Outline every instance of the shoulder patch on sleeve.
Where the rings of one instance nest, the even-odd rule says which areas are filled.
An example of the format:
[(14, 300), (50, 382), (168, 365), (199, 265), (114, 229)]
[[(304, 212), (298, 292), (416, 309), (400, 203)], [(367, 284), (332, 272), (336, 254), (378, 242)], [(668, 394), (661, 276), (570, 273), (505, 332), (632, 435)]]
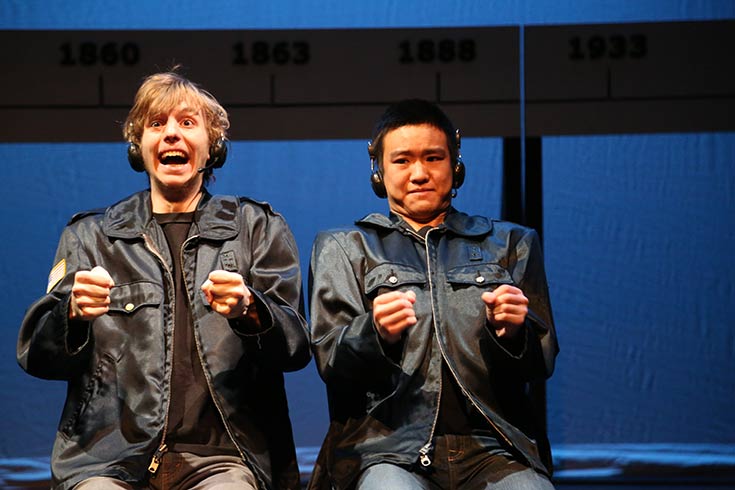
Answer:
[(59, 281), (65, 276), (66, 272), (66, 263), (65, 259), (61, 259), (56, 265), (54, 265), (49, 274), (48, 279), (46, 294), (48, 294)]

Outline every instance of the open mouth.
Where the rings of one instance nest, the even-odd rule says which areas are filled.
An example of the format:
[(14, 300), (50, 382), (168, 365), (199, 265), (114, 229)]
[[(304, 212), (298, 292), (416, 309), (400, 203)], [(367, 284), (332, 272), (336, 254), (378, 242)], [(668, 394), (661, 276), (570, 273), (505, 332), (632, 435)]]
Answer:
[(167, 165), (185, 164), (188, 163), (189, 159), (188, 155), (184, 151), (178, 150), (171, 150), (159, 153), (159, 160), (162, 164)]

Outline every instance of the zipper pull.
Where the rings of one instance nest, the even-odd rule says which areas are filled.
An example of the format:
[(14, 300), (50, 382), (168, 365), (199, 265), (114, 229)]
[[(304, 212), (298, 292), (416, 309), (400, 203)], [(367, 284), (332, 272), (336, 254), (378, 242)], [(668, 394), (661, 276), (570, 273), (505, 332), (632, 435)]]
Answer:
[(153, 456), (148, 468), (148, 470), (151, 474), (155, 474), (161, 462), (163, 455), (168, 449), (166, 444), (162, 443), (156, 451)]
[(432, 449), (432, 445), (431, 441), (422, 447), (419, 451), (420, 456), (419, 460), (422, 466), (427, 467), (431, 465), (432, 461), (429, 455)]

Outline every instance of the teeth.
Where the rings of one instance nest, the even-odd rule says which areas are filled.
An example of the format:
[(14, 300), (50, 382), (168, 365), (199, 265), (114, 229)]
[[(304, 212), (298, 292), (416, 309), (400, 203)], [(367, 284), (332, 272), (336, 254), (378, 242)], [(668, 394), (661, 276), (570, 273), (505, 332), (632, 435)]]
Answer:
[(162, 153), (161, 155), (161, 159), (172, 158), (186, 158), (186, 154), (181, 151), (175, 150), (173, 151), (167, 151)]

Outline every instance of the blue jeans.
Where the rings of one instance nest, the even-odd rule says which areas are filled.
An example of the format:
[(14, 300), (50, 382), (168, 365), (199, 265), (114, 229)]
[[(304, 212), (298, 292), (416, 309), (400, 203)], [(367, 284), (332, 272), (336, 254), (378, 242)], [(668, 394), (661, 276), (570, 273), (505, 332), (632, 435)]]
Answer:
[(547, 477), (510, 458), (507, 453), (489, 451), (472, 436), (445, 435), (436, 438), (432, 464), (427, 469), (416, 467), (406, 468), (387, 463), (382, 463), (369, 467), (360, 474), (355, 490), (388, 490), (392, 489), (413, 490), (554, 490), (553, 486)]

